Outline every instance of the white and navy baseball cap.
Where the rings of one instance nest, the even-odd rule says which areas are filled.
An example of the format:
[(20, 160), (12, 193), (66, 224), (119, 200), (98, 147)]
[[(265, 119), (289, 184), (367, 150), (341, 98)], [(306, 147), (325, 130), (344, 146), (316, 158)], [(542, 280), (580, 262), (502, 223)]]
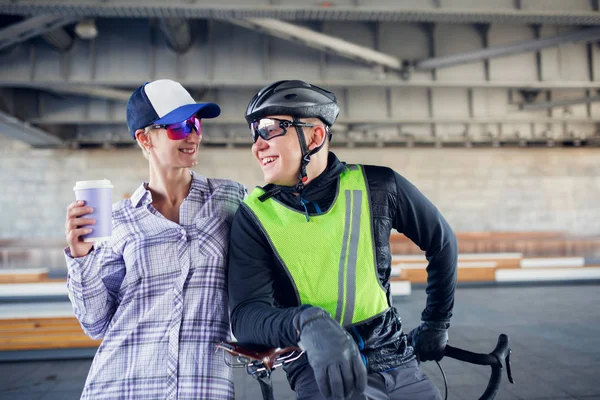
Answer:
[(127, 122), (131, 135), (135, 139), (135, 131), (154, 124), (158, 125), (179, 123), (195, 115), (199, 118), (214, 118), (220, 115), (220, 107), (214, 103), (196, 103), (188, 91), (179, 83), (169, 79), (163, 79), (146, 83), (135, 90), (129, 99), (127, 106)]

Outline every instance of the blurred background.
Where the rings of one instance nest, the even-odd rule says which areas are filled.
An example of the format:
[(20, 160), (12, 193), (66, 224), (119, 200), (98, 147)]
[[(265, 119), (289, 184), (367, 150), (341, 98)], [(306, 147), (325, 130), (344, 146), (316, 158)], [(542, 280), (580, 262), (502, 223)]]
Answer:
[[(114, 201), (129, 197), (148, 175), (147, 162), (126, 129), (125, 104), (132, 90), (145, 82), (166, 77), (181, 82), (197, 101), (217, 102), (223, 115), (203, 123), (204, 136), (196, 171), (205, 176), (228, 178), (244, 183), (249, 189), (262, 184), (262, 175), (250, 152), (251, 139), (243, 116), (251, 95), (267, 84), (278, 79), (302, 79), (334, 91), (338, 97), (342, 113), (333, 128), (332, 150), (345, 162), (387, 165), (411, 181), (438, 207), (460, 237), (458, 308), (462, 296), (493, 332), (500, 333), (506, 322), (496, 328), (489, 310), (511, 300), (515, 333), (532, 340), (516, 344), (533, 351), (540, 365), (553, 356), (540, 343), (591, 358), (574, 378), (590, 373), (571, 393), (550, 374), (528, 378), (538, 390), (508, 392), (512, 398), (600, 398), (591, 372), (598, 372), (600, 317), (589, 300), (597, 296), (600, 277), (600, 5), (598, 0), (218, 0), (104, 0), (0, 0), (0, 291), (0, 368), (27, 376), (33, 370), (44, 371), (39, 360), (83, 358), (85, 371), (97, 343), (85, 338), (71, 312), (64, 286), (66, 271), (63, 252), (65, 208), (74, 198), (74, 181), (108, 178), (115, 184)], [(401, 307), (423, 307), (424, 259), (420, 250), (400, 234), (393, 233), (395, 292)], [(548, 319), (519, 316), (520, 306), (545, 297), (566, 299), (551, 307), (540, 304), (539, 313), (564, 313), (574, 320), (588, 319), (577, 344), (562, 324), (552, 325), (555, 336), (540, 338)], [(0, 387), (0, 398), (78, 398), (85, 373), (60, 395), (51, 396), (60, 377), (49, 381), (39, 372), (43, 384)], [(485, 329), (479, 337), (492, 340), (480, 350), (492, 349), (495, 336)], [(239, 397), (250, 390), (242, 382)], [(480, 328), (472, 319), (468, 321), (474, 331)], [(545, 397), (538, 394), (557, 384)]]

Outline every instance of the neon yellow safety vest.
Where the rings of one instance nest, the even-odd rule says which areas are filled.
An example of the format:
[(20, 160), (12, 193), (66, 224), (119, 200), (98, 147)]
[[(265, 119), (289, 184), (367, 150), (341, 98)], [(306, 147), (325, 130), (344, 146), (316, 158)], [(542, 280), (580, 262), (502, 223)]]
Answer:
[(293, 209), (272, 198), (262, 202), (258, 199), (265, 191), (260, 188), (255, 188), (245, 201), (265, 232), (275, 253), (291, 278), (301, 304), (308, 304), (323, 308), (344, 327), (371, 319), (389, 308), (387, 296), (377, 276), (369, 196), (363, 170), (360, 165), (348, 165), (345, 172), (340, 175), (338, 192), (333, 204), (325, 214), (311, 215), (308, 223), (304, 213)]

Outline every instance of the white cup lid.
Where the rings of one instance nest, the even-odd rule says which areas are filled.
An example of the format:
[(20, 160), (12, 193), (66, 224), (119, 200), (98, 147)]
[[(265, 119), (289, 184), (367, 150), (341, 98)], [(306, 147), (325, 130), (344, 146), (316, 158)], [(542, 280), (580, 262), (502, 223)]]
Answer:
[(110, 180), (104, 179), (103, 180), (99, 180), (77, 181), (74, 186), (73, 190), (77, 190), (97, 188), (113, 188), (113, 185), (112, 185)]

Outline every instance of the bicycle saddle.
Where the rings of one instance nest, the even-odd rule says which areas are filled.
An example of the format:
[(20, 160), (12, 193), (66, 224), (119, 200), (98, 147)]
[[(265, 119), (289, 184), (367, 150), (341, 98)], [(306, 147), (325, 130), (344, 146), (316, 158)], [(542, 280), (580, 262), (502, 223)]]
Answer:
[(230, 354), (238, 358), (239, 361), (246, 364), (256, 361), (260, 363), (270, 371), (271, 370), (280, 366), (285, 363), (293, 361), (300, 357), (303, 351), (296, 347), (278, 348), (273, 348), (252, 344), (245, 344), (237, 342), (222, 342), (216, 347), (224, 350)]

